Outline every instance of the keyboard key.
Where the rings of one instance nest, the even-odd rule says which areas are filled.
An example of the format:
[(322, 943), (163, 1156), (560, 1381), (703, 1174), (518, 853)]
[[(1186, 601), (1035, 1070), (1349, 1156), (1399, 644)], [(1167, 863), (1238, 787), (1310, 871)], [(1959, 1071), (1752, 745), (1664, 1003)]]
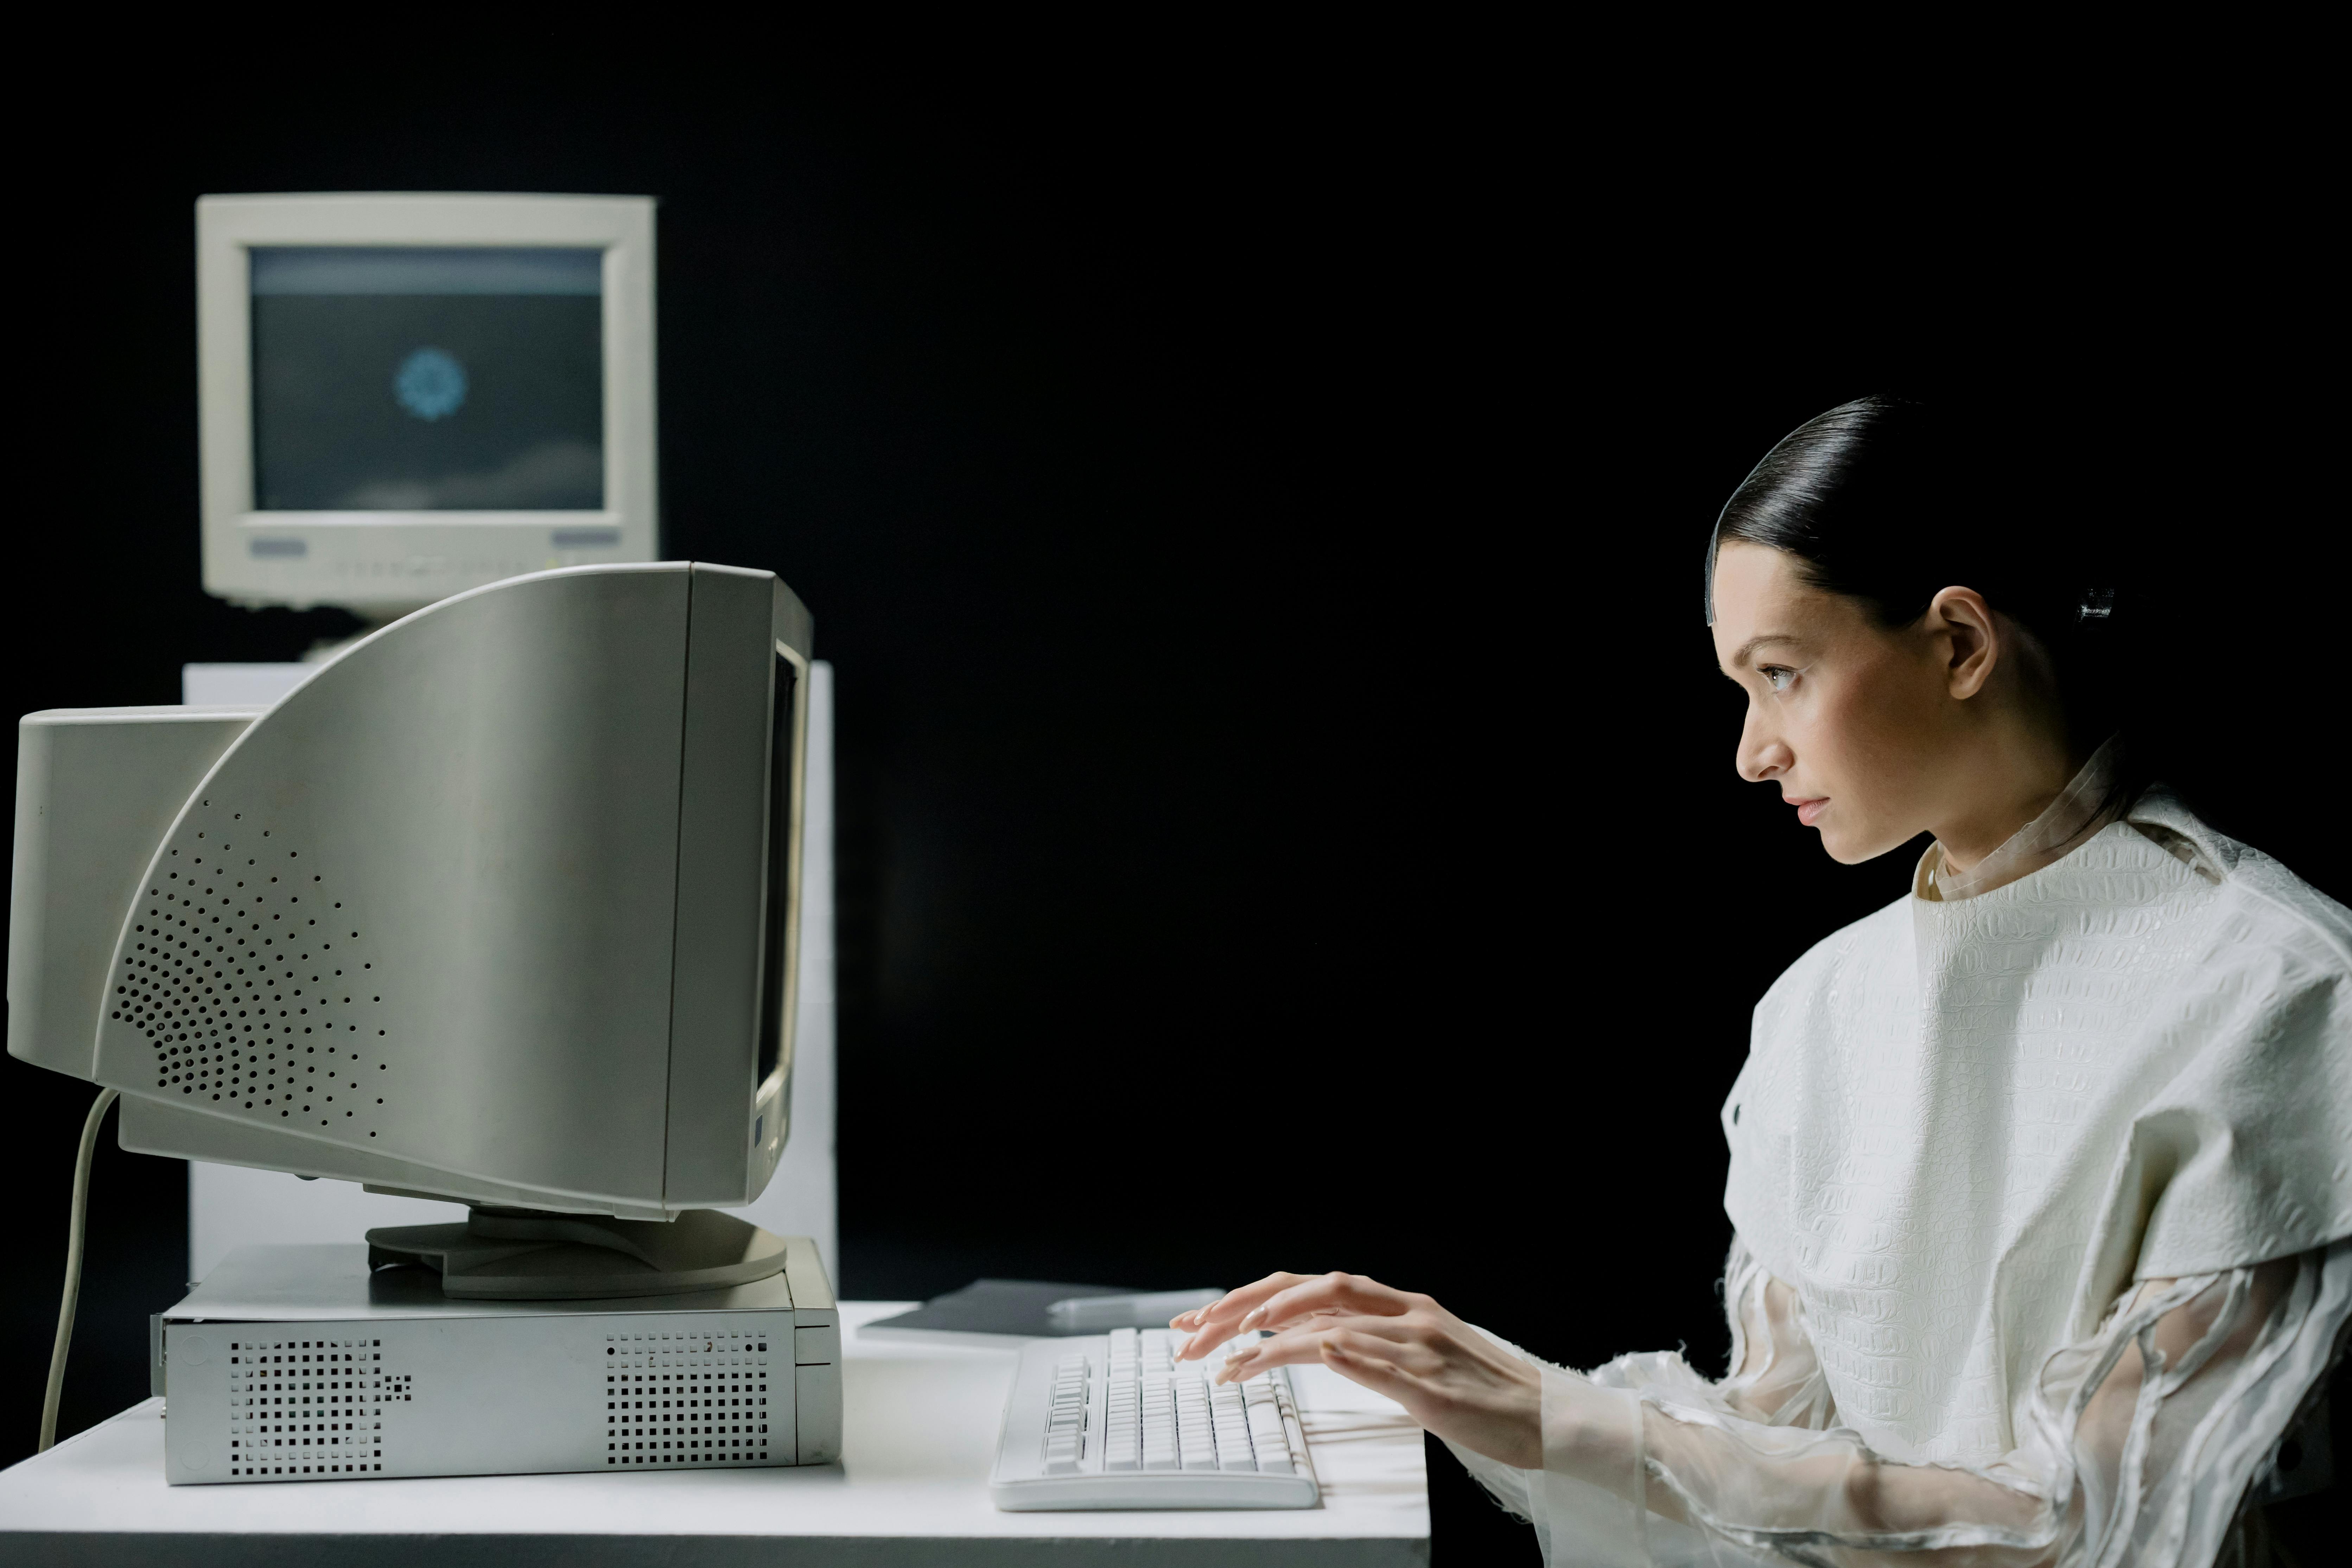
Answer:
[(1087, 1408), (1088, 1360), (1082, 1352), (1062, 1356), (1056, 1363), (1045, 1439), (1045, 1468), (1048, 1474), (1076, 1474), (1084, 1455), (1084, 1429)]

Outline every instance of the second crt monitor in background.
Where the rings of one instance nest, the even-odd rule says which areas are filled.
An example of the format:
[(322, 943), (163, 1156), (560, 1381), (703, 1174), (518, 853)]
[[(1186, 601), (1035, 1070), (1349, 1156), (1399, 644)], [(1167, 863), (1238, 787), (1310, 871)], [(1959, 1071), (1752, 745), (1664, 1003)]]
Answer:
[(653, 203), (651, 197), (350, 194), (202, 197), (197, 209), (204, 586), (245, 605), (342, 605), (374, 622), (502, 578), (556, 566), (654, 560), (657, 552)]

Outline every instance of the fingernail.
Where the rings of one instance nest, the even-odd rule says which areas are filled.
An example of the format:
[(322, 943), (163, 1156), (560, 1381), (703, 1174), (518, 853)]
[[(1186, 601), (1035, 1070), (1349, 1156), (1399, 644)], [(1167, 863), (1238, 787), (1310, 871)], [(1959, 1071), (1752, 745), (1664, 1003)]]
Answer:
[(1242, 1321), (1239, 1327), (1242, 1331), (1248, 1331), (1256, 1328), (1265, 1316), (1265, 1308), (1262, 1306), (1248, 1313)]

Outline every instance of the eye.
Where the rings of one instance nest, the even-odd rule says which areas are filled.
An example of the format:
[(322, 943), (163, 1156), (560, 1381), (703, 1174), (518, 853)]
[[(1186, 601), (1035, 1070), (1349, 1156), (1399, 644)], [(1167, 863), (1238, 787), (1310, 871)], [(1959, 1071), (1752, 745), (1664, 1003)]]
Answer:
[(1796, 672), (1788, 667), (1767, 666), (1759, 668), (1759, 671), (1771, 691), (1778, 693), (1787, 690), (1795, 679)]

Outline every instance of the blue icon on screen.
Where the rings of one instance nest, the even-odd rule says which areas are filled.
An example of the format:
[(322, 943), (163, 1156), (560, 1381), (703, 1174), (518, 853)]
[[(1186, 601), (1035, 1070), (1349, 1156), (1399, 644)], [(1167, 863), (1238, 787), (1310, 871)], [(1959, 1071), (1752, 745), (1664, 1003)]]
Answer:
[(399, 404), (415, 418), (434, 423), (457, 412), (466, 401), (469, 383), (465, 369), (453, 356), (435, 347), (416, 349), (402, 363), (394, 379), (394, 389)]

